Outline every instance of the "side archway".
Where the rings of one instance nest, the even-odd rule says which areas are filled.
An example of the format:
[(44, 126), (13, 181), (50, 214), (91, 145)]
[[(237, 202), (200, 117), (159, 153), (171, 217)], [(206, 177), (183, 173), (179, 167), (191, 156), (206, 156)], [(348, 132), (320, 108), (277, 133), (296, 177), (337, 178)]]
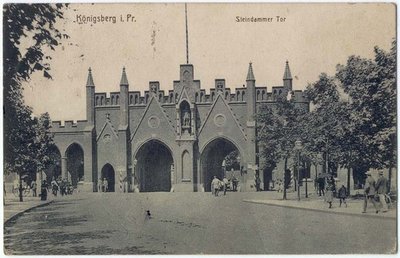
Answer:
[(101, 171), (101, 177), (103, 184), (103, 191), (106, 192), (115, 192), (115, 172), (113, 166), (108, 163), (104, 165)]
[(79, 181), (83, 181), (84, 179), (84, 153), (83, 149), (79, 144), (75, 143), (72, 143), (67, 149), (65, 154), (66, 160), (66, 165), (69, 176), (71, 177), (67, 179), (72, 183), (72, 185), (76, 187)]
[(57, 146), (53, 145), (50, 149), (49, 157), (51, 162), (47, 169), (45, 171), (45, 178), (47, 182), (51, 182), (54, 178), (55, 179), (61, 178), (61, 154)]

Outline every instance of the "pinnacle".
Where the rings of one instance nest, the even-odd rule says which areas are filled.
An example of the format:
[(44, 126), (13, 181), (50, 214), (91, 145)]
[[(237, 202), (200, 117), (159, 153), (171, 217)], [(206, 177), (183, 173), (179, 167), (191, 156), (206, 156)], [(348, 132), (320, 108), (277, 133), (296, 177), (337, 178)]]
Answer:
[(292, 79), (291, 72), (290, 73), (289, 63), (287, 59), (286, 62), (284, 74), (283, 78), (284, 80), (287, 79)]
[(93, 87), (95, 86), (94, 83), (91, 70), (91, 67), (89, 67), (88, 72), (87, 84), (85, 85), (88, 87)]
[(125, 67), (123, 67), (122, 75), (120, 83), (121, 87), (122, 85), (126, 86), (129, 85), (127, 78), (126, 72), (125, 71)]
[(253, 72), (252, 64), (250, 61), (249, 65), (248, 72), (246, 80), (248, 81), (250, 80), (255, 81), (255, 78)]

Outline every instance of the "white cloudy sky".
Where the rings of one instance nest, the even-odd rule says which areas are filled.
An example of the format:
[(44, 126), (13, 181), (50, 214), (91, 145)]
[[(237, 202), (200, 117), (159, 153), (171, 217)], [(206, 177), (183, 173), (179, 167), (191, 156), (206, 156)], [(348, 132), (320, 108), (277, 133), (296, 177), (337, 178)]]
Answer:
[[(285, 61), (289, 59), (295, 89), (303, 89), (308, 83), (316, 80), (321, 71), (333, 75), (337, 64), (345, 62), (348, 56), (353, 54), (373, 58), (373, 47), (377, 45), (384, 49), (389, 49), (396, 32), (395, 4), (341, 4), (188, 4), (190, 62), (195, 66), (195, 79), (200, 79), (202, 88), (208, 89), (214, 86), (214, 78), (226, 78), (227, 86), (232, 89), (245, 83), (248, 63), (252, 61), (257, 85), (271, 87), (275, 85), (281, 85)], [(65, 19), (58, 23), (59, 27), (65, 29), (71, 38), (53, 52), (52, 69), (53, 80), (46, 80), (38, 72), (26, 86), (25, 97), (27, 104), (33, 107), (35, 115), (48, 110), (53, 120), (85, 120), (85, 87), (88, 66), (92, 67), (97, 92), (118, 91), (122, 67), (126, 68), (131, 91), (136, 90), (145, 91), (148, 87), (148, 81), (158, 80), (165, 91), (172, 89), (172, 81), (179, 79), (179, 65), (186, 62), (185, 39), (184, 4), (72, 4), (65, 13)], [(91, 15), (124, 16), (134, 14), (136, 22), (126, 23), (114, 23), (79, 24), (75, 23), (76, 15)], [(236, 16), (251, 17), (273, 17), (274, 23), (239, 23), (235, 21)], [(276, 16), (286, 17), (286, 21), (282, 23), (274, 22)]]

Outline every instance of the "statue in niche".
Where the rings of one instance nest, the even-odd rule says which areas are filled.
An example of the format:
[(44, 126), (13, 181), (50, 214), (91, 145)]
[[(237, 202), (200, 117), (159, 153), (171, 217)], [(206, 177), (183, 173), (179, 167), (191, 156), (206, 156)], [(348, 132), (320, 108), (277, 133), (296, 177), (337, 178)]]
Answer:
[(183, 120), (183, 126), (188, 127), (186, 126), (190, 126), (190, 116), (189, 111), (185, 110), (187, 111), (184, 111)]
[(186, 110), (182, 110), (182, 122), (181, 120), (182, 128), (182, 132), (185, 133), (185, 132), (190, 133), (191, 131), (191, 117), (190, 110), (188, 109), (184, 109)]

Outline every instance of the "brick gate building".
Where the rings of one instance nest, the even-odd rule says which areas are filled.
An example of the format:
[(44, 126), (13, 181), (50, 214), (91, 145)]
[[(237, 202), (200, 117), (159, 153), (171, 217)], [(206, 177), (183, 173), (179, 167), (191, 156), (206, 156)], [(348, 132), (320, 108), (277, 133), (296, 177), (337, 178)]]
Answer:
[(231, 170), (239, 179), (242, 191), (252, 191), (255, 173), (259, 173), (262, 180), (267, 181), (265, 173), (257, 172), (259, 166), (257, 158), (256, 124), (254, 116), (261, 104), (274, 104), (277, 95), (291, 93), (296, 103), (308, 109), (309, 104), (305, 99), (302, 91), (292, 91), (292, 78), (287, 61), (283, 78), (283, 86), (272, 87), (272, 91), (268, 92), (266, 87), (256, 87), (252, 64), (249, 64), (245, 85), (231, 90), (226, 84), (224, 79), (216, 79), (214, 88), (207, 94), (200, 86), (200, 81), (195, 79), (193, 65), (185, 64), (180, 66), (179, 80), (173, 82), (173, 89), (168, 91), (161, 90), (159, 82), (155, 81), (149, 82), (149, 90), (142, 95), (140, 91), (130, 91), (127, 75), (124, 67), (118, 91), (107, 94), (96, 92), (93, 75), (90, 68), (86, 85), (86, 121), (67, 121), (62, 125), (60, 121), (54, 121), (51, 129), (54, 134), (54, 140), (57, 147), (54, 152), (60, 160), (46, 172), (48, 180), (57, 175), (69, 179), (73, 184), (86, 191), (97, 191), (99, 179), (107, 178), (110, 191), (131, 191), (135, 189), (142, 191), (209, 191), (212, 177), (216, 175), (221, 179), (223, 175), (223, 159), (233, 151), (237, 151), (239, 167)]

